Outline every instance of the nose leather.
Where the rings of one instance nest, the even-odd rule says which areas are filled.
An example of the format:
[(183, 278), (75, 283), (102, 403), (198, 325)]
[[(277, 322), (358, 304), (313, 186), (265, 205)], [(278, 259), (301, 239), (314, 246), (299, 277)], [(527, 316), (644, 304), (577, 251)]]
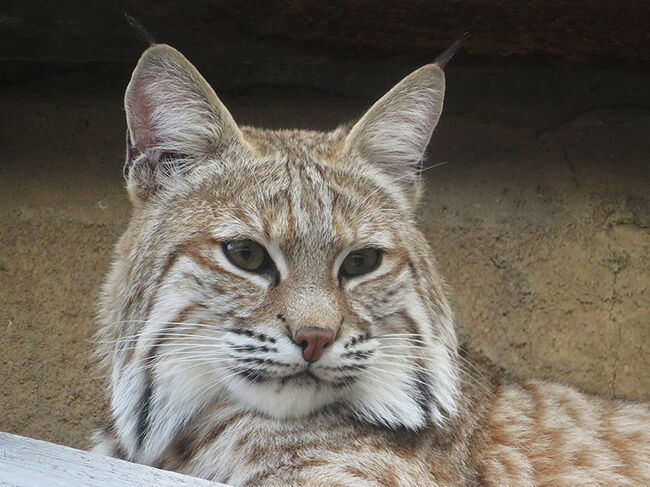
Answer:
[(303, 347), (303, 352), (302, 354), (305, 361), (312, 362), (319, 360), (325, 347), (333, 343), (335, 339), (335, 335), (334, 331), (328, 328), (313, 326), (308, 326), (299, 328), (294, 337), (295, 343)]

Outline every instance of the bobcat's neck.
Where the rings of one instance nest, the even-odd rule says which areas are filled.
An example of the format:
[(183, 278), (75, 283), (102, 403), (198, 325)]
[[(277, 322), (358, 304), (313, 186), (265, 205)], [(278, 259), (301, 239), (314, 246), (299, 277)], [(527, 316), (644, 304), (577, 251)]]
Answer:
[[(461, 372), (460, 413), (443, 428), (432, 425), (416, 432), (404, 429), (392, 430), (360, 422), (344, 412), (333, 408), (311, 417), (293, 420), (272, 419), (225, 403), (217, 403), (198, 413), (157, 458), (155, 466), (235, 485), (256, 486), (291, 485), (330, 486), (335, 478), (346, 480), (340, 485), (363, 485), (363, 479), (370, 485), (392, 487), (403, 485), (468, 486), (477, 483), (486, 446), (492, 441), (489, 429), (489, 409), (494, 403), (498, 379), (484, 367), (465, 358)], [(124, 457), (123, 450), (108, 427), (98, 449), (104, 453)]]
[[(485, 440), (480, 428), (493, 397), (494, 386), (492, 380), (476, 373), (463, 372), (462, 412), (443, 429), (432, 425), (416, 432), (404, 429), (392, 430), (360, 422), (344, 412), (333, 408), (308, 418), (293, 420), (280, 420), (266, 417), (225, 404), (217, 404), (197, 415), (160, 457), (155, 466), (206, 478), (211, 478), (233, 485), (287, 485), (297, 481), (312, 486), (317, 478), (327, 479), (336, 472), (343, 476), (376, 477), (375, 472), (382, 472), (383, 483), (373, 484), (391, 486), (402, 485), (398, 472), (410, 471), (422, 479), (422, 485), (429, 485), (432, 479), (449, 479), (449, 482), (430, 485), (471, 485), (476, 476), (474, 452), (479, 451)], [(364, 473), (353, 465), (368, 464), (368, 472)]]

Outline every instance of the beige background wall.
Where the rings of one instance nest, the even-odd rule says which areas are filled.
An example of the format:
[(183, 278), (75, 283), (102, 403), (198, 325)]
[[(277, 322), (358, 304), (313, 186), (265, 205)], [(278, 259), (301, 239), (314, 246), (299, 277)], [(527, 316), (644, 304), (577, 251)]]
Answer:
[[(638, 59), (648, 53), (630, 48), (617, 51), (610, 41), (601, 53), (618, 58), (616, 63), (536, 57), (505, 59), (497, 57), (506, 48), (488, 43), (490, 31), (483, 31), (473, 52), (494, 57), (460, 57), (448, 69), (448, 97), (440, 126), (434, 135), (428, 165), (437, 166), (425, 172), (427, 190), (420, 213), (421, 224), (433, 246), (450, 286), (464, 348), (517, 376), (545, 378), (569, 383), (589, 392), (635, 400), (650, 400), (650, 191), (650, 75)], [(50, 64), (3, 60), (0, 93), (0, 430), (81, 447), (106, 406), (101, 382), (91, 360), (95, 302), (98, 286), (111, 261), (112, 247), (126, 223), (129, 209), (121, 178), (124, 132), (121, 98), (135, 56), (113, 64), (68, 62), (49, 49)], [(330, 128), (353, 118), (419, 62), (413, 56), (400, 59), (403, 38), (383, 61), (375, 46), (337, 63), (339, 44), (332, 44), (327, 59), (298, 54), (286, 37), (274, 44), (276, 32), (254, 31), (253, 64), (231, 55), (225, 65), (191, 47), (185, 52), (208, 77), (240, 123), (274, 127)], [(539, 50), (555, 55), (563, 49), (549, 40), (535, 44)], [(266, 34), (279, 53), (264, 62)], [(285, 59), (285, 54), (298, 64), (272, 66), (273, 59)], [(590, 55), (599, 44), (582, 44), (580, 53)]]

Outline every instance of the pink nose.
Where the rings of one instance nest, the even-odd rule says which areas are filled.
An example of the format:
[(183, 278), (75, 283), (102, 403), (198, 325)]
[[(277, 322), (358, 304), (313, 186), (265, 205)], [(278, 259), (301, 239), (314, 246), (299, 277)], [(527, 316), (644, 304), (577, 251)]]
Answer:
[(319, 360), (325, 347), (333, 343), (335, 339), (335, 335), (334, 331), (328, 328), (313, 326), (309, 326), (307, 327), (301, 327), (296, 333), (294, 339), (295, 343), (304, 347), (302, 355), (305, 361), (312, 362)]

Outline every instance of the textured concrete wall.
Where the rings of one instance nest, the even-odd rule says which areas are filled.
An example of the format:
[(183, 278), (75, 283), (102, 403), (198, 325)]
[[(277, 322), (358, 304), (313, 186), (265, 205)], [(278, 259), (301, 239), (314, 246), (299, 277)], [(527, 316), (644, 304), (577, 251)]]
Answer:
[[(594, 393), (650, 401), (650, 303), (648, 295), (650, 268), (650, 86), (648, 69), (637, 66), (633, 55), (615, 55), (605, 41), (590, 43), (624, 64), (566, 62), (528, 57), (511, 60), (462, 56), (448, 70), (449, 89), (443, 118), (431, 144), (426, 194), (420, 211), (421, 222), (450, 285), (464, 347), (516, 376), (547, 378), (567, 382)], [(0, 38), (4, 81), (0, 91), (0, 429), (81, 447), (106, 404), (100, 380), (90, 361), (96, 292), (111, 259), (112, 247), (125, 225), (129, 210), (121, 178), (124, 131), (121, 97), (139, 47), (132, 43), (122, 59), (112, 58), (128, 34), (91, 38), (79, 18), (99, 19), (98, 12), (72, 14), (75, 1), (52, 14), (61, 21), (64, 43), (51, 37), (46, 51), (32, 51), (33, 62), (18, 61), (12, 46), (47, 44), (41, 35), (27, 40), (29, 29), (16, 29), (26, 38)], [(424, 55), (422, 44), (389, 49), (357, 28), (360, 49), (352, 52), (350, 18), (340, 16), (341, 37), (321, 26), (314, 39), (299, 39), (300, 30), (280, 32), (281, 20), (308, 16), (309, 10), (297, 8), (293, 17), (274, 9), (267, 22), (223, 8), (233, 29), (214, 35), (232, 41), (224, 46), (199, 46), (221, 17), (201, 11), (206, 23), (189, 27), (160, 1), (156, 10), (142, 15), (167, 20), (151, 28), (159, 38), (188, 43), (187, 53), (213, 84), (240, 123), (274, 127), (329, 128), (355, 117)], [(100, 47), (111, 63), (66, 62), (63, 53), (83, 52), (97, 61)], [(33, 18), (18, 8), (0, 18), (2, 29)], [(425, 49), (435, 50), (458, 25), (439, 21), (441, 35)], [(561, 44), (559, 36), (533, 36), (533, 42)], [(462, 10), (441, 10), (440, 19), (461, 18)], [(357, 27), (379, 17), (357, 11)], [(387, 32), (398, 32), (400, 15), (392, 14), (394, 29), (382, 23)], [(532, 18), (530, 11), (516, 10), (508, 18)], [(504, 41), (486, 27), (482, 32), (495, 43)], [(469, 52), (477, 54), (489, 44), (480, 40)], [(632, 52), (635, 43), (628, 39), (619, 53)], [(97, 32), (114, 24), (108, 16)], [(489, 18), (506, 8), (499, 3)], [(629, 20), (630, 32), (637, 32), (637, 24)], [(609, 2), (593, 2), (597, 11)], [(173, 23), (169, 36), (159, 33)], [(336, 59), (338, 48), (347, 53)]]

